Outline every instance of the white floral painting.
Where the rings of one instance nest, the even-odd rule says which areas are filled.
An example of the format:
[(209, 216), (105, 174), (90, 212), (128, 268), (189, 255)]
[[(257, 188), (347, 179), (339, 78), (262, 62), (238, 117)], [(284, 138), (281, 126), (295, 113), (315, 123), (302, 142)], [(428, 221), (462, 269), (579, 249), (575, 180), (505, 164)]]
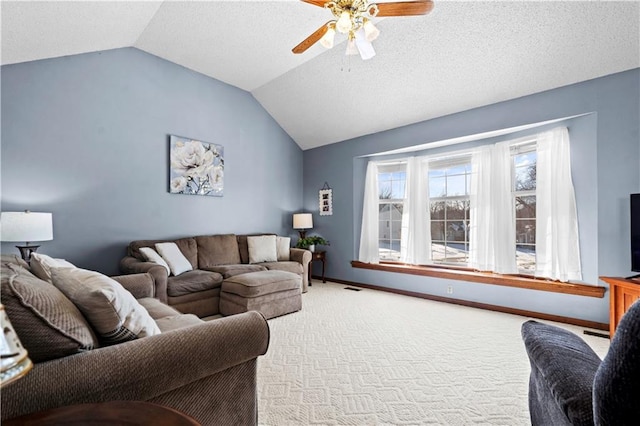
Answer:
[(224, 170), (223, 146), (171, 135), (170, 136), (170, 193), (213, 196), (223, 196)]

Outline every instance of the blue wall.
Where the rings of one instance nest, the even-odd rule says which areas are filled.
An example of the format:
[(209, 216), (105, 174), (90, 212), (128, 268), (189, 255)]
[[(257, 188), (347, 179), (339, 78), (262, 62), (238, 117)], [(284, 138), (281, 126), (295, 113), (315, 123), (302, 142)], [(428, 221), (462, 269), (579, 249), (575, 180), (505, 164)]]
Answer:
[[(572, 162), (580, 222), (582, 258), (585, 282), (606, 285), (597, 281), (597, 276), (624, 276), (630, 274), (629, 231), (629, 193), (640, 192), (640, 137), (639, 133), (640, 101), (640, 68), (528, 96), (318, 148), (304, 152), (304, 203), (306, 210), (318, 213), (318, 191), (326, 180), (333, 189), (334, 216), (314, 216), (314, 231), (332, 242), (328, 248), (327, 277), (422, 293), (606, 323), (608, 319), (608, 295), (602, 299), (490, 285), (351, 268), (350, 261), (357, 258), (361, 219), (364, 173), (367, 161), (359, 157), (395, 149), (582, 114), (588, 115), (561, 123), (568, 126), (572, 140)], [(454, 295), (448, 295), (445, 288), (454, 284)]]
[[(302, 151), (249, 93), (133, 48), (106, 51), (5, 66), (1, 68), (2, 168), (2, 211), (25, 210), (53, 212), (54, 240), (42, 243), (41, 252), (64, 258), (80, 266), (111, 274), (118, 273), (118, 264), (130, 240), (147, 238), (168, 238), (200, 234), (266, 232), (294, 235), (291, 226), (291, 214), (302, 206)], [(168, 134), (174, 134), (223, 145), (226, 164), (224, 198), (168, 194)], [(17, 252), (12, 243), (2, 243), (2, 252)]]

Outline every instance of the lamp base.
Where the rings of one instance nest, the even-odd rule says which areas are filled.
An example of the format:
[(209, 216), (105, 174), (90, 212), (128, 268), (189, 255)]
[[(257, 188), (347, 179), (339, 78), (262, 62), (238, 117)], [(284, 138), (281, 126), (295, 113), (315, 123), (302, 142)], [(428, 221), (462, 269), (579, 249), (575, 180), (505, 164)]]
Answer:
[(19, 250), (23, 259), (24, 260), (28, 263), (30, 262), (30, 258), (32, 253), (37, 251), (37, 249), (41, 246), (37, 245), (28, 245), (28, 242), (27, 245), (23, 246), (16, 246)]
[(300, 239), (304, 239), (306, 236), (306, 230), (299, 230)]

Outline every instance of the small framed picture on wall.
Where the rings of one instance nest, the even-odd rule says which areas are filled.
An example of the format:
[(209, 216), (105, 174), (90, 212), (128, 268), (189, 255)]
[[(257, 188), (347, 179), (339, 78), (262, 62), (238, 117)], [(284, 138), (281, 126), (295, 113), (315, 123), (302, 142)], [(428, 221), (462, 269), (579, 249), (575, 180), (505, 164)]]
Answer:
[(325, 181), (324, 187), (319, 191), (319, 215), (323, 216), (333, 215), (332, 196), (332, 190)]

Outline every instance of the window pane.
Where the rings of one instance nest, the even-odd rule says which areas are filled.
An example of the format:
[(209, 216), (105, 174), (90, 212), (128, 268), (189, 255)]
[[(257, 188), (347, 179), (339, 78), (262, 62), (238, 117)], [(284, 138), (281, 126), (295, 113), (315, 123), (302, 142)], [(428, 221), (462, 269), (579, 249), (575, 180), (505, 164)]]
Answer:
[(391, 224), (391, 238), (400, 240), (401, 236), (401, 228), (402, 222), (400, 221), (392, 221)]
[(430, 205), (430, 211), (431, 219), (434, 220), (443, 220), (445, 217), (445, 202), (431, 202)]
[(444, 226), (445, 226), (443, 221), (432, 221), (431, 224), (431, 235), (432, 241), (442, 241), (445, 239)]
[(533, 274), (535, 271), (535, 245), (522, 245), (520, 244), (516, 246), (516, 257), (518, 268), (521, 271), (525, 273), (529, 273)]
[(447, 222), (447, 241), (451, 241), (464, 242), (465, 240), (465, 225), (463, 221), (456, 221), (452, 222)]
[(447, 181), (446, 196), (453, 196), (466, 195), (465, 175), (458, 175), (454, 176), (447, 176)]
[(535, 237), (536, 229), (535, 224), (536, 226), (535, 220), (516, 220), (516, 242), (518, 243), (535, 244)]
[(446, 216), (447, 220), (460, 219), (465, 219), (468, 215), (466, 211), (468, 208), (468, 203), (465, 201), (446, 201)]
[(536, 212), (536, 196), (515, 196), (516, 218), (535, 218)]
[(391, 214), (392, 220), (401, 220), (403, 212), (403, 203), (393, 203), (392, 206), (391, 204), (392, 208)]
[(379, 189), (378, 194), (379, 192), (379, 199), (390, 199), (392, 194), (391, 183), (387, 181), (383, 182), (379, 181), (379, 186), (378, 184)]
[(403, 199), (405, 196), (405, 182), (403, 181), (393, 181), (392, 183), (391, 198), (394, 199)]
[(445, 174), (444, 170), (440, 169), (436, 169), (434, 170), (429, 170), (429, 175), (428, 173), (429, 179), (432, 179), (438, 177), (444, 177), (445, 175)]
[(441, 197), (446, 195), (445, 178), (441, 177), (442, 178), (429, 178), (429, 195), (431, 198), (436, 197)]
[(451, 243), (447, 243), (446, 248), (445, 255), (447, 263), (466, 264), (467, 263), (468, 255), (464, 244)]
[(432, 260), (435, 262), (443, 262), (445, 259), (445, 247), (444, 243), (440, 242), (435, 242), (433, 243), (432, 244)]
[(513, 156), (515, 171), (515, 177), (514, 188), (516, 191), (529, 190), (534, 190), (536, 187), (536, 164), (537, 156), (536, 152), (530, 152), (528, 153), (520, 154)]

